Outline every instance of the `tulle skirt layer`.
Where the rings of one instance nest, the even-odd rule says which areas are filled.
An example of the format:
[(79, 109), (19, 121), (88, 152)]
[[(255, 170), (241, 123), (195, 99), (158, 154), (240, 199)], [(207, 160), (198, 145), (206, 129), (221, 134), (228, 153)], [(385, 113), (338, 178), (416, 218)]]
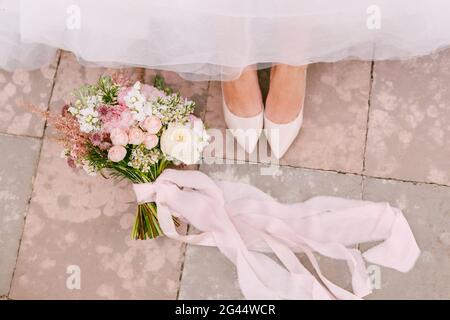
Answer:
[(137, 0), (130, 1), (116, 0), (0, 0), (9, 7), (4, 14), (8, 21), (0, 19), (0, 68), (35, 67), (50, 57), (57, 47), (74, 52), (82, 63), (117, 67), (127, 65), (172, 70), (192, 79), (231, 79), (238, 76), (244, 67), (255, 64), (259, 67), (264, 67), (271, 63), (284, 63), (294, 65), (301, 65), (317, 62), (329, 62), (347, 59), (379, 60), (384, 59), (401, 59), (427, 54), (450, 44), (450, 0), (377, 0), (375, 6), (372, 0)]
[(6, 69), (8, 72), (16, 69), (35, 69), (49, 62), (54, 57), (55, 49), (44, 44), (28, 43), (24, 43), (21, 39), (20, 26), (19, 1), (5, 0), (0, 0), (0, 69)]

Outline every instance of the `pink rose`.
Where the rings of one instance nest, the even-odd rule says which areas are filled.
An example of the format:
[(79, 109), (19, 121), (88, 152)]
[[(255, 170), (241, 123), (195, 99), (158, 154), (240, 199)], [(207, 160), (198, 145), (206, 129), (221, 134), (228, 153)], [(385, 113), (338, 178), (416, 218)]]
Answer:
[(145, 136), (144, 132), (141, 129), (137, 128), (131, 128), (128, 134), (129, 143), (132, 144), (137, 145), (141, 144), (144, 140)]
[(108, 152), (108, 159), (114, 162), (118, 162), (122, 161), (125, 157), (127, 153), (127, 152), (126, 148), (120, 145), (116, 145), (116, 146), (111, 147)]
[(154, 134), (147, 134), (144, 139), (144, 144), (146, 148), (150, 150), (156, 146), (157, 146), (158, 142), (158, 137)]
[(111, 141), (113, 144), (114, 145), (118, 145), (125, 146), (128, 142), (128, 135), (125, 130), (119, 128), (115, 128), (111, 130), (110, 137)]
[(159, 118), (154, 116), (148, 116), (143, 122), (141, 126), (149, 133), (152, 134), (157, 134), (161, 128), (162, 126), (162, 124)]

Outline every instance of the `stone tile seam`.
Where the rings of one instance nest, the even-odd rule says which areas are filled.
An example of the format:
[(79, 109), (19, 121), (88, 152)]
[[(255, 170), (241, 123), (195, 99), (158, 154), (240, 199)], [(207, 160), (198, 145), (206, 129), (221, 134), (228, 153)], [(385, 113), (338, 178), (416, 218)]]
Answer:
[(374, 75), (375, 61), (371, 61), (371, 66), (369, 84), (369, 88), (367, 106), (367, 113), (366, 126), (365, 139), (363, 155), (363, 163), (362, 172), (363, 174), (366, 170), (366, 158), (367, 146), (369, 129), (370, 121), (370, 116), (372, 97), (373, 89)]
[[(24, 212), (24, 218), (23, 216), (24, 221), (21, 235), (19, 241), (19, 243), (16, 255), (16, 259), (14, 267), (11, 278), (9, 289), (7, 295), (7, 299), (10, 296), (12, 288), (13, 280), (15, 276), (19, 255), (25, 228), (26, 220), (30, 206), (31, 201), (33, 196), (35, 179), (38, 169), (41, 157), (42, 150), (43, 144), (43, 138), (45, 137), (45, 133), (47, 126), (47, 121), (45, 121), (43, 129), (43, 133), (41, 138), (36, 139), (42, 140), (39, 149), (37, 158), (35, 163), (33, 176), (32, 177), (32, 182), (30, 195)], [(52, 89), (51, 87), (49, 98), (47, 102), (47, 110), (49, 110), (51, 101), (52, 99), (55, 86), (60, 63), (61, 59), (61, 51), (58, 51), (56, 69), (53, 78)]]
[[(358, 176), (366, 178), (370, 178), (379, 180), (383, 180), (399, 182), (408, 183), (416, 185), (427, 185), (439, 187), (445, 187), (450, 188), (450, 184), (444, 184), (433, 182), (428, 181), (410, 180), (392, 177), (388, 177), (372, 175), (361, 173), (351, 172), (329, 169), (318, 168), (302, 166), (295, 166), (287, 164), (278, 165), (282, 168), (284, 167), (295, 169), (301, 169), (315, 171), (332, 173), (346, 175)], [(268, 166), (271, 164), (269, 163), (255, 162), (246, 160), (242, 160), (230, 159), (222, 158), (208, 157), (208, 160), (215, 159), (223, 161), (228, 161), (227, 163), (223, 163), (223, 165), (230, 164), (248, 164), (257, 165)], [(200, 165), (209, 165), (207, 164), (201, 163)]]
[[(376, 61), (372, 60), (371, 65), (368, 96), (367, 107), (367, 111), (366, 128), (363, 154), (362, 173), (361, 171), (362, 176), (361, 183), (361, 200), (363, 200), (364, 196), (365, 182), (364, 184), (365, 179), (364, 175), (366, 171), (366, 160), (367, 148), (369, 132), (370, 120), (371, 103), (374, 77), (374, 72), (375, 62)], [(359, 244), (358, 246), (358, 250), (360, 248)]]
[(37, 140), (41, 140), (44, 138), (42, 137), (25, 134), (17, 134), (4, 132), (0, 132), (0, 136), (10, 137), (19, 138), (24, 138)]

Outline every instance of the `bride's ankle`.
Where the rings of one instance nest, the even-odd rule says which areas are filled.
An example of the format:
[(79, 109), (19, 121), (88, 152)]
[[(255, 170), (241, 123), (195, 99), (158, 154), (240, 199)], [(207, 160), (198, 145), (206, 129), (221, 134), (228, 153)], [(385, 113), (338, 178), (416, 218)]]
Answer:
[(276, 74), (282, 74), (286, 73), (294, 75), (295, 74), (301, 74), (306, 71), (309, 65), (296, 66), (284, 64), (277, 64), (272, 66), (270, 74), (270, 78), (272, 79)]
[(305, 95), (305, 89), (306, 85), (305, 72), (308, 66), (299, 66), (277, 65), (273, 67), (271, 74), (271, 78), (269, 91), (266, 102), (266, 108), (265, 112), (268, 119), (277, 124), (284, 124), (293, 121), (300, 113), (303, 107), (303, 103)]
[[(259, 114), (262, 110), (262, 98), (257, 76), (256, 71), (255, 74), (244, 74), (238, 79), (233, 81), (223, 82), (222, 84), (224, 99), (227, 106), (233, 114), (242, 117), (251, 117)], [(247, 71), (250, 73), (253, 71)]]

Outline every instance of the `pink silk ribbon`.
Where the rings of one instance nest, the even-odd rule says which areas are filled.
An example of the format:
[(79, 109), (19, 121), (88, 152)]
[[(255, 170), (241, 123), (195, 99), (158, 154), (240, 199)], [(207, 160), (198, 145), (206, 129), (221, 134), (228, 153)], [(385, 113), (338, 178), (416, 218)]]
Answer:
[[(420, 252), (412, 232), (401, 211), (387, 204), (333, 197), (314, 197), (307, 201), (291, 204), (280, 203), (258, 189), (247, 184), (221, 181), (216, 181), (199, 171), (166, 169), (154, 183), (133, 184), (138, 203), (156, 202), (161, 229), (167, 237), (191, 244), (216, 247), (236, 265), (239, 284), (246, 299), (359, 299), (371, 293), (371, 286), (363, 258), (369, 262), (407, 273), (414, 265)], [(330, 282), (322, 273), (313, 252), (335, 259), (346, 261), (351, 274), (353, 293)], [(173, 222), (172, 215), (177, 216), (199, 230), (201, 234), (179, 235)], [(318, 277), (314, 277), (301, 263), (294, 253), (303, 253), (308, 257)], [(350, 246), (371, 241), (383, 241), (363, 253)], [(274, 253), (282, 264), (278, 263), (264, 253)]]

